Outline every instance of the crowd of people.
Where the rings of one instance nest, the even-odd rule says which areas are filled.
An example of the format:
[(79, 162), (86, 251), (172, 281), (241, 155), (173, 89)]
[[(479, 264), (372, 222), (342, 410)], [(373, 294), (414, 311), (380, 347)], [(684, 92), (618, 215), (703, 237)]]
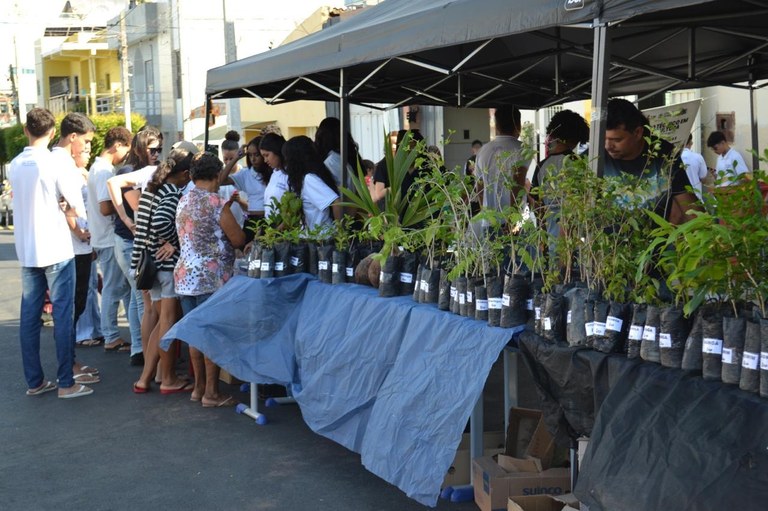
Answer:
[[(24, 130), (30, 144), (12, 161), (9, 175), (14, 194), (16, 252), (22, 268), (20, 339), (28, 395), (38, 395), (58, 389), (60, 399), (90, 395), (101, 377), (97, 369), (80, 361), (75, 346), (102, 346), (105, 351), (130, 353), (130, 364), (144, 367), (132, 390), (140, 395), (149, 392), (156, 383), (161, 394), (187, 393), (205, 407), (233, 406), (235, 400), (219, 390), (219, 367), (204, 354), (190, 347), (193, 380), (176, 372), (176, 348), (162, 350), (159, 342), (180, 318), (202, 304), (234, 274), (235, 253), (249, 242), (253, 234), (243, 226), (249, 219), (268, 220), (275, 215), (273, 204), (288, 190), (302, 199), (302, 225), (310, 231), (342, 218), (340, 186), (350, 187), (349, 177), (362, 168), (373, 201), (382, 200), (388, 187), (386, 160), (376, 163), (360, 158), (354, 140), (348, 135), (345, 173), (342, 168), (340, 122), (329, 117), (320, 124), (314, 140), (302, 135), (287, 140), (276, 130), (267, 130), (241, 146), (239, 133), (230, 131), (222, 145), (222, 159), (184, 140), (175, 141), (163, 159), (164, 137), (156, 127), (143, 126), (135, 136), (123, 126), (110, 129), (104, 136), (103, 149), (87, 170), (96, 126), (84, 114), (70, 113), (62, 119), (57, 137), (55, 119), (47, 109), (35, 108), (28, 113)], [(547, 127), (547, 156), (537, 167), (530, 182), (526, 180), (527, 165), (522, 156), (520, 111), (508, 105), (495, 109), (496, 138), (485, 144), (478, 140), (472, 142), (472, 155), (461, 171), (474, 178), (483, 207), (500, 210), (513, 205), (521, 190), (535, 189), (553, 169), (576, 155), (589, 139), (589, 126), (581, 116), (567, 109), (556, 114)], [(663, 155), (672, 155), (673, 147), (663, 141), (658, 153), (649, 153), (647, 120), (632, 103), (616, 98), (609, 102), (605, 143), (605, 175), (629, 174), (657, 180)], [(690, 148), (690, 138), (688, 148), (676, 157), (671, 180), (656, 187), (663, 214), (673, 222), (683, 222), (689, 209), (712, 182), (712, 174)], [(40, 317), (46, 299), (51, 302), (58, 365), (56, 381), (46, 380), (40, 360)], [(720, 132), (713, 132), (706, 142), (718, 155), (717, 170), (726, 177), (748, 171), (743, 160)], [(126, 313), (131, 340), (123, 340), (118, 329), (118, 311), (121, 303)], [(423, 137), (416, 131), (400, 130), (397, 142), (408, 139), (413, 148)], [(402, 183), (404, 197), (417, 180), (420, 170), (415, 168)], [(441, 163), (439, 151), (435, 147), (427, 152)], [(99, 269), (101, 277), (101, 300), (98, 304)], [(557, 224), (545, 226), (556, 236)]]

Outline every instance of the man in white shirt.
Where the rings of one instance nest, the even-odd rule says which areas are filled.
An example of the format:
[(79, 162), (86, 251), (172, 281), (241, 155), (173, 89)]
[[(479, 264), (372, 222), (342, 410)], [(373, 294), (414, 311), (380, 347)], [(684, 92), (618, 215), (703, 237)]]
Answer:
[(681, 154), (681, 158), (686, 168), (686, 173), (690, 182), (691, 186), (699, 200), (702, 200), (702, 184), (709, 184), (709, 176), (706, 164), (701, 154), (692, 151), (693, 139), (692, 133), (690, 134), (687, 141), (686, 145)]
[(724, 133), (720, 131), (714, 131), (709, 136), (707, 140), (707, 146), (713, 150), (718, 156), (715, 169), (716, 173), (716, 177), (721, 179), (716, 184), (721, 187), (733, 184), (733, 179), (738, 175), (749, 172), (749, 170), (742, 156), (735, 149), (731, 148)]
[[(518, 195), (524, 188), (526, 174), (529, 162), (523, 161), (521, 153), (522, 145), (518, 139), (521, 131), (521, 114), (517, 108), (510, 106), (503, 106), (495, 109), (494, 116), (497, 136), (491, 141), (481, 147), (476, 156), (475, 171), (478, 192), (482, 193), (482, 205), (489, 210), (501, 212), (509, 206), (516, 205), (522, 208), (524, 204), (524, 200), (518, 205)], [(484, 219), (483, 226), (487, 226), (488, 222)]]
[[(131, 287), (114, 256), (115, 235), (114, 230), (114, 209), (107, 187), (107, 180), (113, 176), (115, 166), (123, 162), (131, 147), (132, 133), (124, 127), (114, 127), (107, 132), (104, 141), (104, 150), (95, 160), (89, 171), (87, 184), (88, 196), (87, 206), (91, 236), (91, 245), (96, 253), (103, 277), (101, 321), (101, 331), (107, 346), (122, 345), (127, 344), (120, 336), (118, 328), (118, 312), (119, 304), (122, 300), (127, 311), (129, 307)], [(138, 345), (136, 353), (132, 354), (131, 361), (132, 365), (141, 365), (143, 358), (141, 347)]]
[(84, 385), (75, 383), (73, 376), (74, 316), (74, 289), (75, 279), (74, 254), (67, 222), (59, 204), (60, 197), (65, 199), (80, 217), (86, 217), (81, 194), (77, 186), (60, 172), (47, 148), (55, 132), (55, 119), (47, 109), (34, 108), (27, 115), (24, 131), (30, 144), (10, 163), (9, 178), (14, 191), (13, 198), (15, 229), (15, 245), (22, 272), (22, 296), (20, 320), (20, 340), (25, 377), (28, 385), (27, 395), (35, 396), (57, 389), (57, 384), (45, 380), (40, 358), (41, 313), (47, 289), (53, 306), (54, 336), (58, 361), (58, 397), (73, 398), (91, 394), (94, 390)]

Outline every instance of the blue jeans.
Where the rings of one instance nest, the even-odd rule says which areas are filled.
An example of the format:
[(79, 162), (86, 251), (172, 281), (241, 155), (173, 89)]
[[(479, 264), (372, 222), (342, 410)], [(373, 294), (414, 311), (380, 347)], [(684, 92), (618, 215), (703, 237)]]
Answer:
[(75, 266), (73, 258), (63, 262), (45, 267), (22, 267), (22, 296), (20, 314), (20, 341), (24, 374), (29, 388), (37, 388), (44, 382), (44, 375), (40, 358), (40, 348), (41, 316), (44, 304), (46, 290), (50, 290), (50, 299), (53, 306), (54, 334), (58, 364), (57, 376), (59, 387), (66, 388), (73, 386), (73, 355), (75, 339), (74, 313)]
[(135, 280), (131, 274), (130, 266), (133, 247), (133, 240), (126, 240), (115, 234), (115, 240), (114, 255), (118, 264), (130, 286), (130, 297), (129, 306), (127, 311), (129, 326), (131, 337), (131, 355), (142, 353), (141, 319), (143, 315), (144, 307), (142, 292), (136, 289), (136, 285)]
[(98, 276), (95, 259), (91, 264), (91, 268), (88, 286), (87, 297), (84, 311), (78, 319), (75, 328), (76, 342), (80, 342), (91, 339), (102, 337), (102, 332), (100, 327), (101, 317), (98, 299)]
[(205, 302), (209, 298), (211, 297), (213, 293), (209, 293), (207, 294), (199, 295), (195, 296), (179, 295), (180, 303), (182, 309), (183, 315), (187, 315), (198, 306)]
[(118, 326), (118, 312), (119, 304), (122, 300), (127, 314), (130, 307), (131, 288), (122, 270), (117, 261), (114, 247), (97, 248), (96, 250), (103, 277), (103, 282), (101, 308), (101, 331), (106, 343), (111, 343), (120, 337)]

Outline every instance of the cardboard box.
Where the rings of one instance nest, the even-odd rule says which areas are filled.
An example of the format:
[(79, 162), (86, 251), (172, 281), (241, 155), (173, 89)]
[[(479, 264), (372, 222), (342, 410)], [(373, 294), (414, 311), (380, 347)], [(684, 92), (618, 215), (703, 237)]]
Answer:
[(509, 412), (509, 423), (507, 434), (505, 454), (512, 457), (521, 458), (534, 457), (541, 461), (542, 469), (550, 468), (555, 450), (555, 444), (545, 425), (541, 411), (537, 410), (521, 408), (512, 408)]
[(484, 457), (473, 460), (473, 481), (475, 501), (482, 511), (506, 510), (510, 496), (522, 496), (561, 495), (570, 491), (570, 476), (568, 468), (554, 468), (537, 472), (509, 472), (503, 468), (491, 457)]
[[(470, 448), (470, 434), (463, 434), (454, 459), (445, 476), (442, 487), (468, 485), (470, 484), (471, 461)], [(483, 436), (484, 456), (490, 456), (504, 452), (505, 433), (501, 431), (495, 432), (486, 432)]]
[(508, 501), (507, 511), (579, 511), (579, 505), (578, 500), (570, 493), (560, 497), (554, 497), (547, 495), (510, 497)]
[(224, 369), (220, 369), (219, 380), (227, 384), (236, 385), (243, 383), (242, 381), (233, 376)]

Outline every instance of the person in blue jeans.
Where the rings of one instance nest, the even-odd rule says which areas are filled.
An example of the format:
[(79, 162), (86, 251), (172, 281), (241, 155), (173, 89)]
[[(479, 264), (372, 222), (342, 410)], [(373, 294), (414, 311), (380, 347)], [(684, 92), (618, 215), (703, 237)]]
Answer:
[[(14, 235), (17, 256), (21, 265), (22, 293), (20, 316), (20, 341), (24, 373), (28, 387), (27, 395), (34, 396), (58, 389), (58, 397), (67, 399), (90, 395), (94, 389), (82, 384), (75, 384), (73, 372), (75, 266), (73, 249), (66, 219), (59, 205), (61, 197), (67, 201), (78, 217), (84, 219), (86, 214), (81, 192), (74, 182), (66, 179), (56, 166), (48, 147), (55, 132), (55, 119), (47, 109), (35, 108), (28, 112), (24, 130), (30, 144), (10, 163), (9, 178), (14, 191), (13, 200), (15, 226)], [(50, 298), (53, 305), (54, 335), (58, 360), (57, 383), (45, 379), (40, 357), (41, 316), (46, 291), (50, 291)]]

